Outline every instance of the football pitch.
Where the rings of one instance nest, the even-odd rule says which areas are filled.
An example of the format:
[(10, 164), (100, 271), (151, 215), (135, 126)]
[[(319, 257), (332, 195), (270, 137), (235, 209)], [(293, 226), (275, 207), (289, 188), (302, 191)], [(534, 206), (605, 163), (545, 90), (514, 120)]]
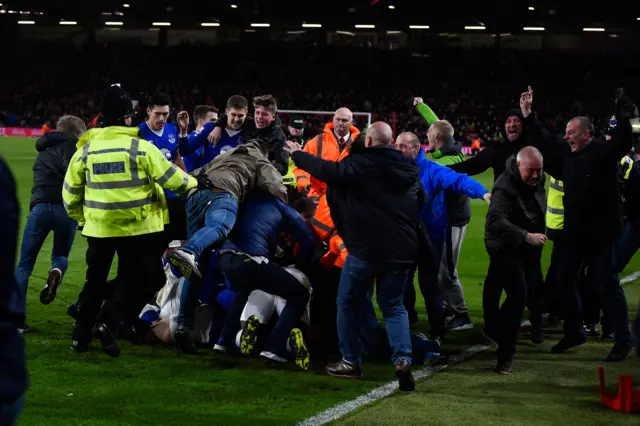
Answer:
[[(45, 243), (31, 278), (28, 292), (27, 321), (33, 331), (25, 335), (30, 384), (20, 425), (293, 425), (329, 408), (354, 399), (394, 379), (392, 363), (365, 363), (363, 380), (348, 380), (329, 377), (324, 372), (324, 365), (314, 364), (308, 373), (268, 364), (260, 359), (230, 358), (203, 349), (195, 356), (180, 355), (173, 347), (137, 346), (122, 341), (122, 356), (118, 359), (106, 357), (94, 341), (91, 352), (76, 355), (70, 351), (72, 319), (66, 315), (66, 306), (75, 301), (84, 281), (86, 240), (78, 233), (69, 260), (69, 270), (53, 304), (46, 306), (39, 304), (38, 296), (50, 267), (51, 237)], [(640, 417), (606, 410), (600, 404), (597, 369), (613, 344), (594, 338), (587, 345), (563, 355), (550, 355), (550, 347), (561, 337), (561, 329), (547, 331), (547, 340), (541, 345), (532, 345), (525, 330), (521, 335), (514, 364), (514, 375), (510, 377), (494, 374), (495, 352), (492, 348), (463, 363), (448, 368), (419, 382), (414, 393), (392, 395), (358, 409), (337, 420), (336, 424), (363, 425), (556, 425), (560, 424), (599, 425), (606, 424), (637, 425)], [(485, 205), (482, 201), (472, 200), (473, 217), (462, 248), (459, 273), (475, 326), (473, 330), (449, 334), (445, 348), (459, 351), (483, 341), (480, 335), (482, 317), (481, 294), (488, 261), (483, 242)], [(33, 138), (1, 137), (0, 153), (10, 165), (18, 184), (23, 225), (28, 215), (33, 163), (36, 153)], [(610, 390), (614, 389), (618, 373), (633, 374), (637, 385), (640, 381), (640, 360), (632, 355), (623, 363), (605, 365)], [(625, 285), (632, 319), (640, 298), (640, 280)], [(419, 306), (420, 321), (414, 331), (428, 331), (424, 306)], [(636, 256), (621, 277), (640, 270), (640, 258)], [(489, 190), (493, 176), (491, 171), (477, 177)], [(543, 262), (546, 271), (550, 250), (547, 246)]]

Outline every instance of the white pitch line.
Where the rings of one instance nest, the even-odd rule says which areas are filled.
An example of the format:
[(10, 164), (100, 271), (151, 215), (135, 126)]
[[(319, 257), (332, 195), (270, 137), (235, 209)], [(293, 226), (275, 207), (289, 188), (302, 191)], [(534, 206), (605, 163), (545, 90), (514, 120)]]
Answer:
[(635, 280), (639, 277), (640, 277), (640, 271), (637, 271), (621, 279), (620, 280), (620, 285), (625, 285)]
[[(394, 380), (369, 392), (353, 400), (348, 401), (330, 408), (316, 415), (301, 421), (297, 426), (319, 426), (324, 425), (340, 418), (364, 406), (375, 402), (389, 396), (398, 389), (398, 383)], [(447, 365), (426, 368), (414, 371), (414, 378), (416, 382), (434, 375), (450, 366), (458, 364), (465, 361), (475, 355), (488, 349), (489, 347), (485, 345), (475, 345), (468, 348), (459, 355), (450, 357)], [(624, 286), (640, 277), (640, 271), (636, 271), (620, 280), (620, 284)]]
[[(326, 424), (342, 417), (366, 405), (370, 404), (388, 396), (395, 392), (398, 388), (398, 382), (394, 380), (367, 393), (355, 399), (330, 408), (312, 417), (306, 419), (299, 423), (298, 426), (318, 426)], [(452, 365), (458, 364), (481, 352), (487, 350), (490, 346), (482, 345), (475, 345), (468, 348), (458, 355), (449, 357), (448, 364), (434, 367), (429, 367), (414, 371), (414, 378), (416, 382), (436, 374)]]

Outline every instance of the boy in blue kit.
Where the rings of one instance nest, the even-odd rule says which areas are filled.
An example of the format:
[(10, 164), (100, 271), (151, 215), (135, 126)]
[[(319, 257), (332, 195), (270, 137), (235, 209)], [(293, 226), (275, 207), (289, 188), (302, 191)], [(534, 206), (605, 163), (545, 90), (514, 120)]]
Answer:
[[(184, 162), (187, 173), (205, 165), (204, 160), (204, 155), (205, 147), (209, 144), (207, 138), (213, 129), (218, 118), (218, 109), (209, 105), (199, 105), (194, 110), (193, 116), (196, 122), (196, 129), (188, 135), (186, 147), (184, 143), (180, 145), (179, 150)], [(182, 119), (183, 114), (186, 115), (186, 111), (178, 114), (178, 119), (181, 135), (187, 130), (183, 129), (184, 123)], [(184, 142), (184, 138), (180, 138), (180, 142)], [(186, 123), (188, 128), (188, 115)]]
[[(163, 93), (157, 93), (149, 99), (147, 110), (147, 120), (139, 125), (139, 136), (154, 145), (164, 154), (167, 159), (182, 169), (186, 170), (178, 149), (180, 144), (178, 130), (176, 126), (167, 122), (169, 114), (170, 97)], [(186, 223), (185, 200), (171, 191), (164, 190), (169, 212), (169, 225), (165, 226), (163, 243), (167, 243), (162, 248), (163, 251), (169, 242), (186, 238)]]

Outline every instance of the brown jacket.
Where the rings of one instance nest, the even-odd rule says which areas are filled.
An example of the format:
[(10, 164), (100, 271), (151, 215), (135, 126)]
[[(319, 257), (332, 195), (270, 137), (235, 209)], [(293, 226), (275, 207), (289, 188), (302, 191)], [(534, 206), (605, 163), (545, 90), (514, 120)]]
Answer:
[(239, 203), (243, 201), (246, 195), (254, 188), (268, 192), (285, 202), (287, 201), (287, 191), (283, 183), (281, 175), (263, 153), (257, 141), (250, 141), (220, 155), (204, 166), (191, 172), (192, 176), (206, 175), (214, 186), (235, 196)]

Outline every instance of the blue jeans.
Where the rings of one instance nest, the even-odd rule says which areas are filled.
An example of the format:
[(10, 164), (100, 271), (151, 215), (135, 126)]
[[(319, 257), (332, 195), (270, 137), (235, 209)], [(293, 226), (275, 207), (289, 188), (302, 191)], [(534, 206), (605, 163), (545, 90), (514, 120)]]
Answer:
[(619, 273), (624, 270), (633, 256), (638, 250), (640, 247), (640, 225), (632, 221), (628, 220), (626, 222), (621, 235), (616, 245), (616, 265)]
[(207, 189), (197, 191), (187, 201), (187, 229), (189, 241), (183, 246), (183, 250), (194, 255), (197, 260), (206, 248), (224, 241), (235, 224), (238, 208), (238, 202), (235, 197), (226, 192), (217, 192)]
[(35, 205), (29, 214), (23, 235), (19, 261), (15, 275), (22, 301), (25, 302), (29, 279), (32, 273), (37, 257), (48, 234), (53, 230), (54, 238), (51, 258), (52, 264), (52, 269), (57, 268), (64, 274), (68, 267), (68, 258), (76, 233), (77, 222), (70, 218), (62, 205), (43, 202)]
[(394, 364), (401, 360), (412, 361), (412, 350), (408, 317), (403, 301), (405, 291), (408, 268), (400, 266), (394, 266), (365, 261), (349, 255), (346, 260), (341, 273), (338, 295), (338, 316), (337, 320), (340, 350), (345, 360), (352, 363), (361, 364), (362, 353), (361, 333), (363, 329), (363, 323), (370, 320), (371, 311), (367, 307), (366, 300), (375, 280), (377, 288), (377, 300), (385, 321), (389, 342), (392, 349), (392, 360)]

